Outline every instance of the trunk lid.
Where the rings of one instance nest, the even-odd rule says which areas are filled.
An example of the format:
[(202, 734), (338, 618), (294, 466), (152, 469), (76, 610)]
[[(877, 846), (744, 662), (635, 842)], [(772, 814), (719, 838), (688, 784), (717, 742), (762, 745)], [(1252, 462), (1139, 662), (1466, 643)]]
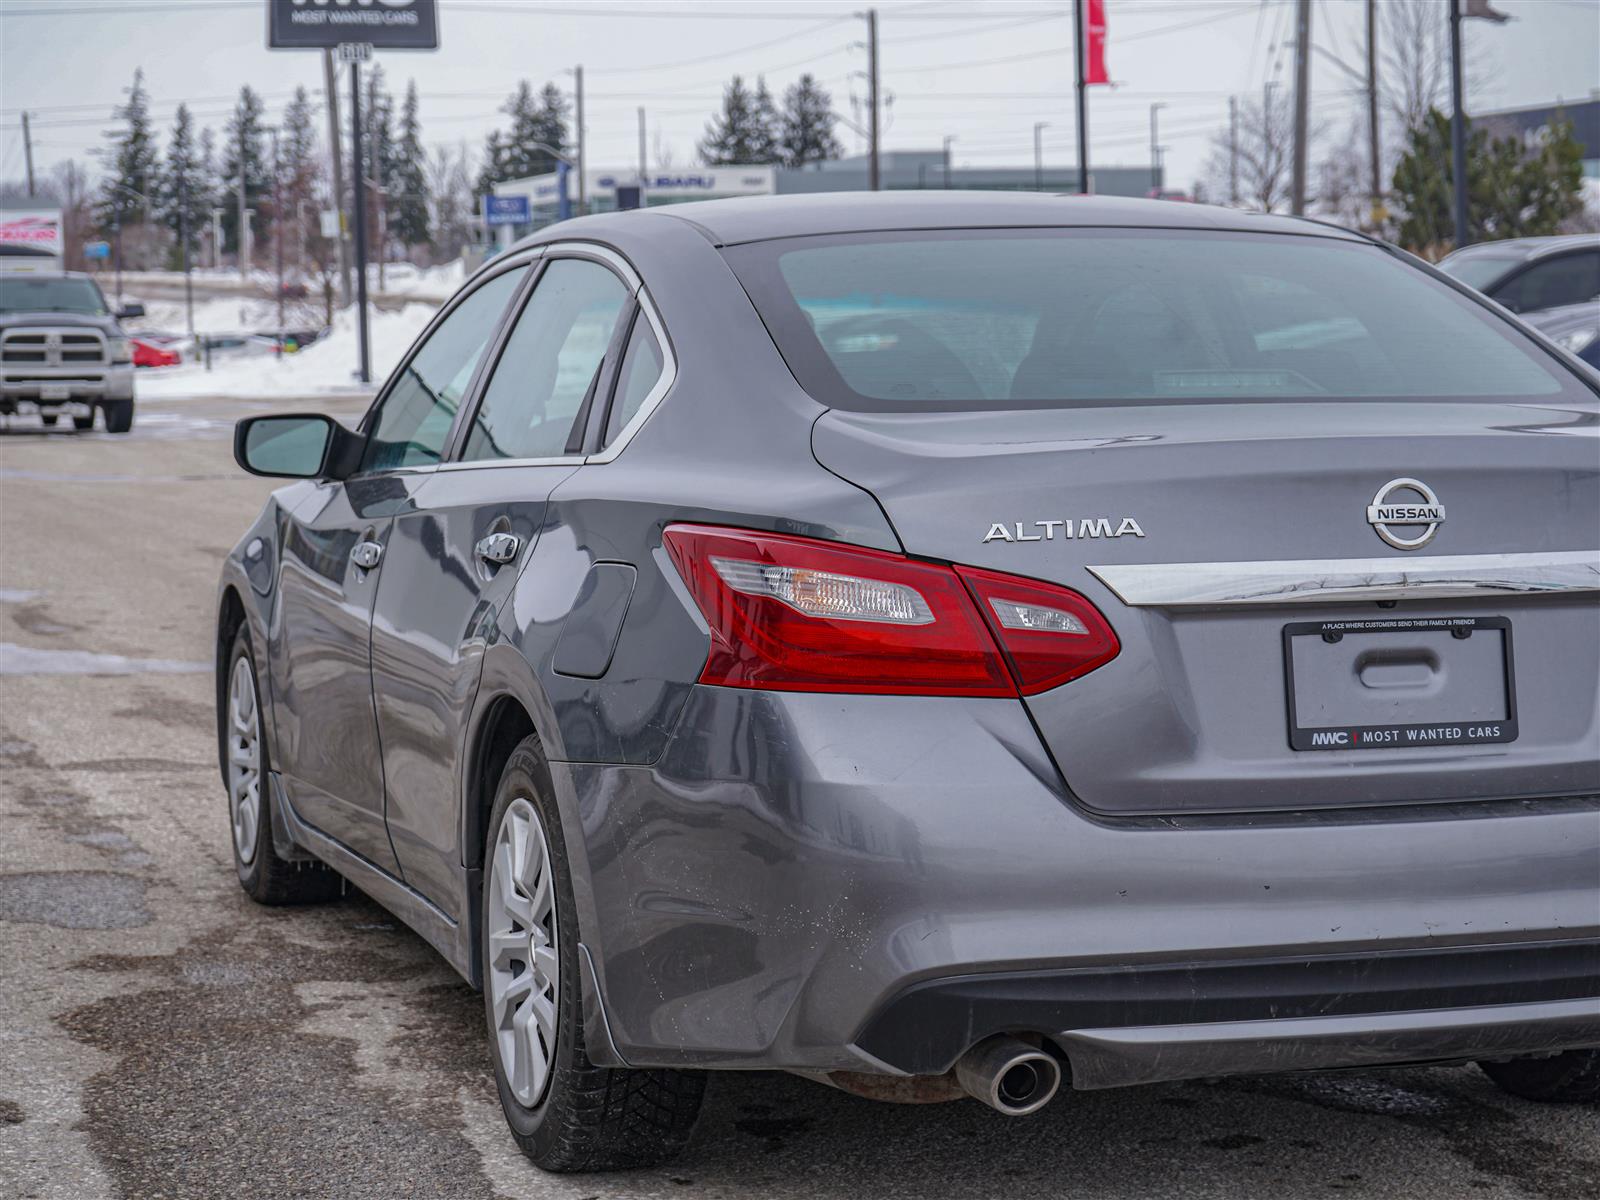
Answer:
[[(1088, 808), (1116, 814), (1316, 808), (1579, 794), (1600, 791), (1600, 612), (1593, 587), (1600, 570), (1600, 420), (1590, 407), (1481, 402), (1293, 403), (1158, 405), (972, 413), (865, 414), (832, 410), (814, 426), (814, 450), (820, 463), (878, 498), (908, 553), (1047, 580), (1078, 589), (1100, 607), (1123, 643), (1119, 657), (1089, 675), (1025, 702), (1069, 785)], [(1398, 547), (1427, 533), (1428, 517), (1440, 518), (1422, 547)], [(1379, 739), (1353, 749), (1361, 730)]]

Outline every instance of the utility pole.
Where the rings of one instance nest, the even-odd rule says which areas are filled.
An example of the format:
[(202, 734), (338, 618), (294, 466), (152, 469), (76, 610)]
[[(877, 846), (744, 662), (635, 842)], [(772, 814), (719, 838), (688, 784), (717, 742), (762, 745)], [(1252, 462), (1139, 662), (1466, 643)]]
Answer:
[(339, 304), (349, 304), (351, 299), (350, 284), (350, 239), (345, 236), (344, 219), (344, 152), (340, 146), (339, 115), (339, 89), (335, 85), (332, 50), (324, 49), (322, 53), (322, 96), (328, 103), (328, 146), (333, 152), (333, 210), (339, 218)]
[(21, 114), (21, 125), (24, 143), (26, 170), (27, 193), (30, 198), (35, 197), (35, 180), (30, 126), (28, 113), (25, 109)]
[(1079, 172), (1078, 194), (1089, 194), (1089, 160), (1087, 127), (1086, 42), (1086, 26), (1083, 0), (1074, 0), (1074, 47), (1076, 74), (1076, 107)]
[(954, 135), (946, 135), (943, 140), (943, 174), (942, 187), (947, 191), (950, 187), (950, 181), (952, 168), (951, 157), (951, 145), (956, 139)]
[(370, 363), (368, 337), (367, 247), (363, 144), (360, 98), (359, 62), (352, 60), (350, 64), (351, 76), (351, 117), (352, 179), (354, 216), (358, 355), (358, 380), (363, 383), (370, 383)]
[(1366, 9), (1367, 53), (1367, 98), (1370, 171), (1370, 220), (1374, 231), (1382, 224), (1383, 214), (1377, 69), (1377, 21), (1376, 0), (1367, 0)]
[(273, 217), (277, 287), (277, 330), (276, 353), (280, 358), (283, 352), (284, 330), (284, 270), (283, 241), (284, 223), (282, 217), (281, 190), (281, 177), (278, 130), (274, 128), (271, 132), (273, 159)]
[(1236, 208), (1239, 204), (1238, 131), (1238, 119), (1237, 96), (1229, 96), (1229, 173), (1230, 205)]
[(1310, 71), (1311, 0), (1297, 0), (1295, 51), (1295, 100), (1291, 197), (1291, 211), (1295, 216), (1304, 214), (1307, 188), (1308, 116)]
[(638, 144), (639, 164), (640, 208), (647, 208), (646, 190), (648, 182), (647, 147), (647, 133), (646, 110), (641, 105), (638, 109)]
[(1048, 122), (1035, 122), (1033, 127), (1034, 145), (1035, 191), (1043, 192), (1042, 142), (1041, 131), (1048, 126)]
[[(865, 14), (868, 36), (869, 141), (869, 191), (879, 191), (881, 186), (880, 165), (880, 110), (877, 14), (875, 9), (868, 9)], [(947, 156), (945, 186), (948, 187), (948, 160)]]
[(1464, 113), (1461, 21), (1462, 17), (1460, 0), (1450, 0), (1449, 23), (1451, 58), (1452, 117), (1451, 121), (1452, 171), (1454, 194), (1454, 242), (1457, 249), (1469, 244), (1468, 194), (1465, 117)]
[(579, 65), (574, 68), (575, 86), (575, 126), (577, 146), (578, 194), (577, 215), (587, 215), (586, 142), (584, 118), (584, 100), (583, 67)]
[(1158, 134), (1158, 114), (1160, 109), (1167, 107), (1163, 101), (1150, 104), (1151, 187), (1153, 192), (1159, 193), (1162, 184), (1160, 166), (1160, 148)]

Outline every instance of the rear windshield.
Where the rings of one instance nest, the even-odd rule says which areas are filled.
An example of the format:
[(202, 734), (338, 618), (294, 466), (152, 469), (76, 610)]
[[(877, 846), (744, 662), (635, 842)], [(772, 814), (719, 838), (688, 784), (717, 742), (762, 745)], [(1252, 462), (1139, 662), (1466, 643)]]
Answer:
[(802, 386), (829, 406), (871, 410), (956, 410), (1152, 402), (1312, 398), (1548, 397), (1575, 387), (1551, 357), (1499, 317), (1374, 245), (1328, 238), (1180, 231), (1076, 230), (883, 233), (783, 240), (732, 247), (726, 253)]

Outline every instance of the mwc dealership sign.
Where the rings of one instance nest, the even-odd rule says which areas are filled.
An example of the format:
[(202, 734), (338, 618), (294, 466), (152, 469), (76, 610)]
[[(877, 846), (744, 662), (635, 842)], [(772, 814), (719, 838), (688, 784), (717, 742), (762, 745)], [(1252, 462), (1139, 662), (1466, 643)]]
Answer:
[(325, 48), (347, 43), (366, 43), (377, 49), (438, 49), (437, 0), (268, 0), (268, 48)]

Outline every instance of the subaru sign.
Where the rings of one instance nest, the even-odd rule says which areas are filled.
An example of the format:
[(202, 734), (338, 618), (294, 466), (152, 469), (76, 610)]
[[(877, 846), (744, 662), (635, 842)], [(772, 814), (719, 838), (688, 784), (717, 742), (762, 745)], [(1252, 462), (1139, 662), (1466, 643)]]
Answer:
[(486, 195), (483, 200), (485, 221), (489, 226), (527, 224), (531, 222), (529, 197), (525, 195), (514, 195), (508, 196)]
[(439, 42), (437, 0), (267, 0), (268, 48), (325, 48), (347, 43), (364, 43), (381, 50), (437, 49)]
[(110, 258), (111, 245), (105, 241), (92, 241), (85, 243), (83, 250), (84, 257), (88, 260), (104, 260)]

